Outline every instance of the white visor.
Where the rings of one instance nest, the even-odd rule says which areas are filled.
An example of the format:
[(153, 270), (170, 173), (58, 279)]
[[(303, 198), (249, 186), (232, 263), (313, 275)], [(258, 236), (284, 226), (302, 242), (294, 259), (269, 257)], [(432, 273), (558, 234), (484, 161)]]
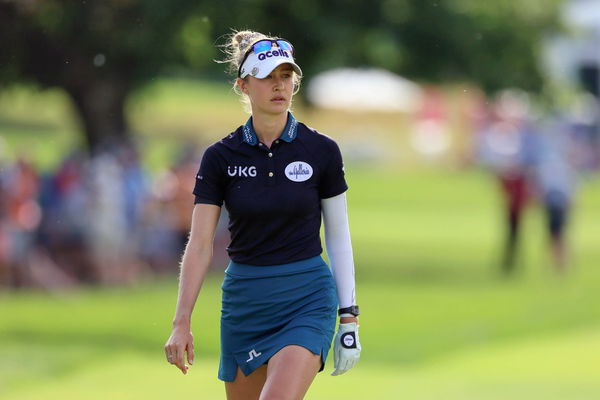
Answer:
[(302, 75), (302, 71), (299, 66), (295, 63), (294, 59), (290, 51), (275, 48), (268, 51), (264, 51), (257, 54), (253, 53), (249, 54), (242, 66), (240, 70), (240, 78), (244, 78), (249, 75), (259, 79), (263, 79), (269, 75), (272, 71), (280, 65), (285, 63), (290, 64), (296, 73), (301, 76)]

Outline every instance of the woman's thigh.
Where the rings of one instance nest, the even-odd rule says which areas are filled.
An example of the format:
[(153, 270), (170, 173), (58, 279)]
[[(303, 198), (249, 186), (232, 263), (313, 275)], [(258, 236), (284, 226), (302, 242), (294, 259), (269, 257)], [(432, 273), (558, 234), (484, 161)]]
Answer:
[(225, 382), (226, 395), (228, 400), (258, 400), (266, 380), (267, 374), (267, 366), (263, 365), (255, 370), (247, 376), (244, 375), (240, 368), (237, 369), (237, 373), (234, 382)]
[(321, 366), (321, 356), (314, 354), (306, 348), (295, 345), (289, 345), (277, 352), (268, 362), (266, 381), (260, 396), (260, 400), (282, 399), (297, 400), (303, 398), (319, 370)]

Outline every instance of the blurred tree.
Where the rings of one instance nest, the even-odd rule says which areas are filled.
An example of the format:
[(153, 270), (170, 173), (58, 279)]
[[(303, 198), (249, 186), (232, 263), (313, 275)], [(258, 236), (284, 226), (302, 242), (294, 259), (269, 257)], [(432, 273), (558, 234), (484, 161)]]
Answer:
[(216, 2), (200, 0), (0, 0), (0, 83), (30, 80), (45, 86), (63, 87), (73, 100), (81, 117), (89, 147), (93, 149), (106, 139), (123, 140), (128, 134), (124, 111), (125, 100), (131, 91), (174, 66), (216, 72), (224, 67), (211, 61), (218, 56), (214, 43), (223, 43), (223, 36), (233, 28), (248, 28), (286, 37), (294, 42), (299, 61), (308, 75), (337, 66), (374, 66), (383, 67), (413, 79), (432, 82), (469, 81), (481, 85), (488, 93), (506, 87), (517, 87), (533, 91), (541, 91), (543, 80), (537, 64), (540, 40), (545, 31), (557, 29), (559, 0), (369, 0), (223, 0)]
[(309, 74), (336, 66), (377, 66), (389, 69), (410, 78), (430, 82), (470, 81), (479, 84), (489, 93), (507, 87), (517, 87), (532, 91), (541, 91), (543, 80), (538, 63), (542, 37), (545, 33), (559, 29), (559, 7), (564, 0), (427, 0), (332, 0), (328, 1), (308, 0), (292, 0), (288, 2), (266, 1), (261, 3), (269, 3), (275, 18), (256, 19), (250, 26), (267, 31), (283, 32), (291, 38), (297, 48), (301, 63)]
[(106, 142), (118, 142), (126, 139), (129, 133), (124, 113), (124, 105), (128, 95), (132, 90), (154, 78), (167, 65), (182, 60), (196, 67), (203, 67), (202, 62), (193, 52), (211, 54), (209, 43), (206, 39), (210, 30), (209, 20), (197, 17), (200, 4), (187, 0), (30, 0), (24, 1), (0, 0), (0, 82), (33, 81), (44, 87), (57, 86), (63, 88), (70, 96), (82, 121), (88, 147), (92, 150)]

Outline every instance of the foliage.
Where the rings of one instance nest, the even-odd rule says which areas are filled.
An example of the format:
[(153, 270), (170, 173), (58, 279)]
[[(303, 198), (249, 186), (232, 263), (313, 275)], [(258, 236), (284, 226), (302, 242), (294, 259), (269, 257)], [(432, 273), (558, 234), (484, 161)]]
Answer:
[[(3, 23), (1, 55), (2, 65), (15, 66), (11, 71), (21, 77), (34, 80), (45, 86), (69, 86), (74, 78), (121, 76), (133, 85), (144, 82), (157, 74), (166, 63), (172, 63), (176, 53), (173, 48), (173, 41), (182, 30), (182, 23), (197, 6), (195, 2), (176, 0), (166, 2), (154, 0), (104, 1), (91, 0), (83, 1), (67, 1), (61, 0), (35, 1), (28, 2), (4, 1), (0, 7), (0, 19)], [(13, 75), (8, 78), (18, 78)]]
[(80, 0), (1, 0), (0, 5), (0, 85), (22, 80), (32, 81), (44, 86), (60, 86), (70, 95), (81, 118), (89, 147), (94, 148), (107, 138), (122, 139), (130, 132), (122, 110), (130, 92), (160, 75), (173, 70), (190, 70), (222, 76), (223, 65), (211, 62), (221, 57), (215, 45), (224, 44), (231, 30), (248, 28), (287, 37), (295, 44), (299, 61), (309, 76), (326, 69), (342, 66), (372, 66), (386, 68), (410, 78), (426, 82), (471, 81), (491, 92), (506, 87), (518, 87), (539, 92), (544, 84), (536, 57), (543, 32), (557, 28), (557, 12), (561, 0), (499, 0), (484, 2), (473, 0), (374, 0), (370, 1), (344, 0), (321, 1), (317, 0), (224, 0), (217, 2), (202, 0)]
[[(342, 65), (359, 66), (371, 65), (387, 68), (402, 75), (427, 82), (470, 81), (477, 83), (490, 92), (506, 87), (520, 87), (527, 90), (540, 90), (542, 82), (537, 56), (542, 35), (552, 29), (557, 29), (557, 8), (560, 2), (538, 0), (523, 2), (518, 0), (485, 2), (470, 0), (437, 1), (405, 0), (380, 0), (365, 2), (331, 1), (327, 2), (310, 2), (309, 11), (298, 16), (295, 10), (301, 8), (290, 4), (286, 16), (286, 32), (297, 42), (302, 63), (308, 64), (309, 72)], [(278, 20), (266, 19), (263, 25), (267, 31), (277, 30)]]
[(423, 81), (467, 80), (474, 81), (489, 89), (517, 86), (527, 89), (539, 89), (541, 82), (536, 56), (540, 38), (544, 33), (556, 28), (559, 0), (503, 1), (450, 0), (442, 1), (399, 0), (343, 1), (294, 0), (287, 2), (268, 0), (228, 0), (220, 2), (181, 0), (74, 1), (56, 0), (20, 2), (5, 0), (0, 6), (0, 21), (14, 21), (2, 24), (0, 61), (5, 82), (20, 77), (30, 78), (46, 85), (59, 85), (70, 79), (75, 68), (85, 68), (89, 74), (108, 75), (122, 73), (135, 84), (144, 83), (172, 65), (188, 66), (200, 70), (217, 70), (222, 67), (210, 63), (218, 54), (212, 44), (224, 42), (223, 36), (233, 28), (249, 28), (284, 36), (295, 42), (302, 65), (312, 72), (341, 65), (380, 66)]
[(201, 32), (207, 31), (206, 19), (189, 19), (201, 10), (201, 4), (186, 0), (163, 1), (159, 0), (113, 0), (109, 1), (91, 0), (76, 1), (58, 0), (20, 2), (9, 0), (0, 2), (0, 63), (3, 67), (0, 73), (0, 82), (12, 82), (19, 79), (33, 81), (45, 87), (55, 86), (64, 89), (71, 98), (81, 119), (89, 148), (93, 150), (108, 141), (121, 142), (128, 136), (129, 130), (123, 110), (126, 99), (132, 90), (154, 78), (168, 66), (184, 59), (182, 48), (197, 48), (203, 45)]

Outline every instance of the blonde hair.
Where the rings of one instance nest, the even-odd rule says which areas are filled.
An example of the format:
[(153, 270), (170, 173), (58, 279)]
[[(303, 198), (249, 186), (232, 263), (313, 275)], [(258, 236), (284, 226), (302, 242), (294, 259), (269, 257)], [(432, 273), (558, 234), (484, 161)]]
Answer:
[[(241, 98), (242, 103), (246, 112), (251, 113), (251, 107), (249, 99), (247, 95), (241, 92), (237, 84), (238, 72), (245, 55), (252, 45), (258, 41), (264, 39), (270, 40), (278, 38), (269, 36), (259, 32), (248, 30), (242, 31), (234, 31), (229, 35), (226, 36), (227, 40), (225, 44), (220, 46), (226, 57), (222, 60), (217, 60), (215, 62), (227, 64), (227, 72), (234, 76), (233, 89)], [(300, 88), (301, 77), (294, 72), (294, 89), (293, 94), (296, 94)]]

